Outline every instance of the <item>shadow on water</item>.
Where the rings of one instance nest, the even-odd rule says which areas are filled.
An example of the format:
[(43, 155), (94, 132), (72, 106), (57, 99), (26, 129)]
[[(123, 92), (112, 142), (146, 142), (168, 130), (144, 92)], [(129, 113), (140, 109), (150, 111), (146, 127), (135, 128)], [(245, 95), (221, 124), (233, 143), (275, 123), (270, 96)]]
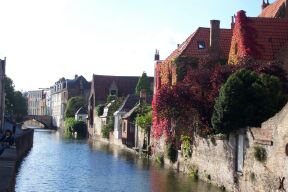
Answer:
[(189, 177), (185, 174), (180, 172), (176, 172), (176, 171), (172, 169), (166, 168), (149, 159), (144, 157), (140, 157), (131, 150), (124, 149), (118, 146), (112, 144), (104, 143), (97, 141), (90, 141), (89, 143), (91, 150), (100, 151), (111, 155), (115, 158), (125, 161), (127, 161), (135, 166), (139, 169), (149, 171), (150, 181), (150, 187), (152, 192), (187, 192), (208, 192), (206, 191), (213, 192), (220, 192), (221, 190), (213, 185), (206, 183), (202, 181), (193, 179), (194, 178)]

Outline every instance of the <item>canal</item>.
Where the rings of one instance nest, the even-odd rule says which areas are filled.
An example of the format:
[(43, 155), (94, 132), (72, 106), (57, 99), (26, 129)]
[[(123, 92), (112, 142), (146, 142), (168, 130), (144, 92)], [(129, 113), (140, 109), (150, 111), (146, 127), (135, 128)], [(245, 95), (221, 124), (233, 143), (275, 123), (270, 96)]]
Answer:
[(60, 191), (79, 192), (127, 192), (174, 192), (183, 191), (202, 192), (206, 191), (213, 192), (218, 192), (219, 190), (213, 186), (199, 181), (195, 181), (183, 174), (174, 171), (161, 168), (155, 163), (144, 158), (139, 158), (134, 154), (126, 150), (113, 146), (98, 142), (90, 143), (85, 140), (80, 140), (64, 139), (55, 131), (49, 131), (35, 130), (34, 137), (34, 146), (27, 156), (23, 160), (16, 175), (15, 192), (56, 192)]

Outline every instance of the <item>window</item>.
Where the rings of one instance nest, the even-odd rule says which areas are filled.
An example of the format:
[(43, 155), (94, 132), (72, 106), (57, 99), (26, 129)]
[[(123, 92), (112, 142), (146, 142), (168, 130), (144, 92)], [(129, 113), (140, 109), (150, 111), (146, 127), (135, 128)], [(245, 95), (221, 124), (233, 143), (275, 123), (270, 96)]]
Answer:
[(205, 43), (204, 41), (198, 41), (198, 49), (205, 49), (206, 48)]
[(117, 90), (110, 90), (110, 95), (115, 96), (117, 95)]

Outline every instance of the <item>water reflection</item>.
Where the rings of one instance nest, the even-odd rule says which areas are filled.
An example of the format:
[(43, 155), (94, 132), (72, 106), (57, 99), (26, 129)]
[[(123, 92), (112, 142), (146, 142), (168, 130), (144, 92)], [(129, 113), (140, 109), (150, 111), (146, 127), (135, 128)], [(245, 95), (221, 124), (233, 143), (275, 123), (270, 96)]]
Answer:
[(63, 139), (57, 132), (36, 130), (34, 136), (34, 147), (20, 165), (16, 180), (15, 190), (20, 192), (25, 191), (39, 191), (43, 192), (50, 191), (85, 191), (126, 192), (144, 192), (149, 191), (156, 192), (169, 191), (167, 192), (188, 191), (210, 191), (214, 192), (219, 191), (214, 187), (210, 186), (202, 182), (196, 182), (184, 175), (170, 170), (163, 169), (153, 162), (145, 158), (140, 158), (129, 150), (124, 149), (111, 145), (98, 142), (88, 142), (84, 140)]

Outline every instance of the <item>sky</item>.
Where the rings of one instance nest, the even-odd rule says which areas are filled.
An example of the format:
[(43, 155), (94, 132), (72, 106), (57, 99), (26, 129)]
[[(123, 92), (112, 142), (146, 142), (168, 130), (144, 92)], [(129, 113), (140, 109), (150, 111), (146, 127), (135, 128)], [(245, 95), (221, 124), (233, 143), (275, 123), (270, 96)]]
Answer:
[(245, 10), (248, 16), (256, 16), (260, 13), (262, 0), (203, 0), (199, 1), (191, 0), (89, 0), (0, 0), (0, 59), (6, 58), (6, 75), (14, 81), (16, 90), (27, 91), (50, 87), (62, 77), (73, 79), (75, 74), (84, 76), (90, 82), (93, 74), (104, 75), (139, 76), (145, 71), (151, 77), (154, 73), (154, 57), (155, 49), (160, 50), (160, 59), (164, 59), (182, 42), (199, 27), (209, 27), (211, 19), (217, 19), (221, 21), (221, 28), (230, 28), (231, 16), (235, 14), (240, 10)]

